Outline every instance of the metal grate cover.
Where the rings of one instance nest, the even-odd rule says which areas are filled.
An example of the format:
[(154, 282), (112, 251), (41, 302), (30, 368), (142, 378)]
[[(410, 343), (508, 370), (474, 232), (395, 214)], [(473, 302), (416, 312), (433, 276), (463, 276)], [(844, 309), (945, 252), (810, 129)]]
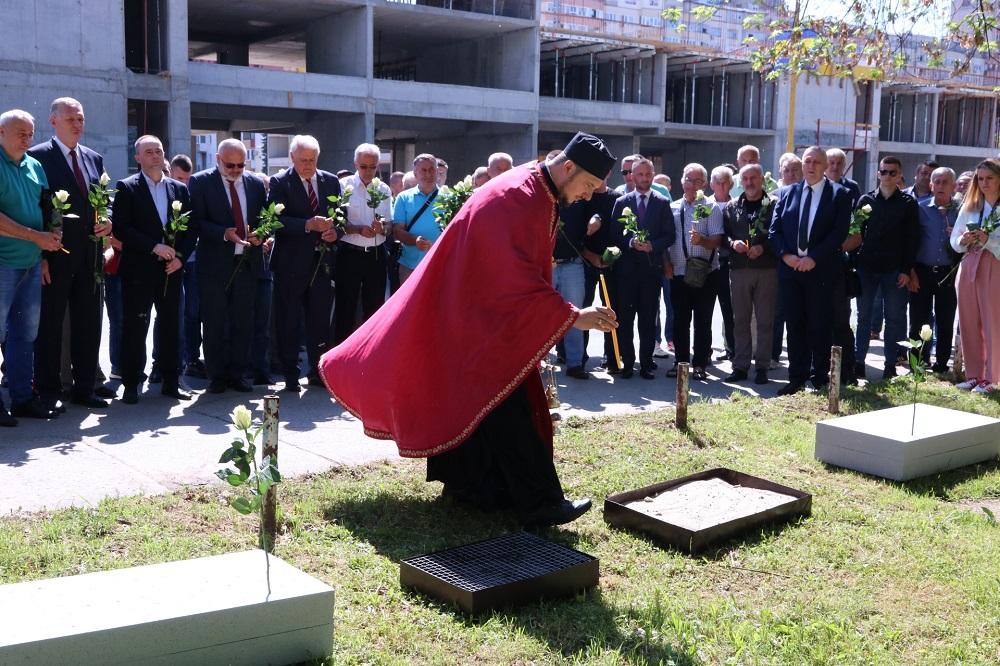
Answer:
[(566, 596), (597, 584), (599, 576), (599, 561), (590, 555), (547, 541), (530, 533), (520, 532), (404, 560), (400, 566), (400, 580), (403, 587), (413, 588), (439, 599), (456, 604), (467, 612), (473, 614), (505, 606), (532, 602), (544, 597)]

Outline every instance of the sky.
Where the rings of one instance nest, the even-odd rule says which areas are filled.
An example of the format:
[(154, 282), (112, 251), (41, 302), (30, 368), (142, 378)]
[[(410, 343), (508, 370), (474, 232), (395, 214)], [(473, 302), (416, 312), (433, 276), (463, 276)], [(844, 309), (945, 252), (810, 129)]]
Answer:
[[(945, 32), (947, 24), (951, 17), (952, 7), (950, 0), (934, 0), (934, 8), (915, 25), (913, 33), (940, 37)], [(807, 6), (807, 14), (817, 16), (844, 16), (850, 3), (846, 0), (802, 0)], [(894, 32), (901, 32), (909, 29), (910, 20), (898, 22), (894, 27)], [(868, 0), (868, 2), (885, 2), (888, 0)], [(790, 4), (794, 0), (786, 0)], [(899, 4), (898, 0), (892, 4)]]

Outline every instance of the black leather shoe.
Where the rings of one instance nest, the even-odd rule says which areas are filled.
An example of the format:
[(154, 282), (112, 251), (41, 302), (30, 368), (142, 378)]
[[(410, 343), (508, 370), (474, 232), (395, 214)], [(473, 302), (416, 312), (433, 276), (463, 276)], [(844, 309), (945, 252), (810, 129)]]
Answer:
[(294, 380), (286, 378), (284, 385), (283, 391), (287, 392), (298, 393), (301, 391), (301, 386), (298, 380)]
[(564, 524), (574, 521), (588, 511), (592, 504), (590, 499), (572, 500), (563, 499), (557, 502), (540, 507), (523, 518), (523, 523), (526, 528), (537, 528)]
[(184, 375), (190, 377), (205, 379), (207, 378), (207, 373), (203, 363), (199, 359), (186, 365), (184, 369)]
[(889, 366), (884, 369), (882, 375), (882, 379), (884, 380), (893, 378), (897, 376), (896, 366)]
[(309, 376), (307, 382), (308, 386), (314, 387), (325, 388), (325, 384), (319, 376)]
[(854, 371), (856, 379), (862, 380), (866, 379), (866, 367), (865, 363), (861, 362), (855, 363), (855, 367)]
[(66, 407), (64, 401), (58, 398), (40, 398), (41, 403), (47, 408), (57, 414), (62, 414), (66, 412)]
[(639, 376), (644, 379), (649, 380), (655, 379), (655, 375), (652, 369), (640, 369)]
[(269, 385), (273, 383), (271, 376), (260, 374), (254, 375), (253, 384), (256, 385)]
[(733, 372), (724, 378), (723, 382), (739, 382), (748, 379), (748, 372), (745, 370), (740, 370), (736, 369), (738, 370), (733, 370)]
[(829, 386), (829, 382), (813, 382), (814, 390), (821, 393), (827, 391)]
[(12, 427), (17, 426), (18, 422), (16, 418), (11, 415), (1, 403), (0, 405), (0, 427)]
[(208, 387), (207, 392), (215, 394), (220, 394), (224, 392), (226, 388), (226, 382), (221, 379), (212, 379)]
[(627, 366), (623, 369), (622, 369), (619, 375), (622, 379), (631, 379), (633, 376), (635, 370), (631, 367)]
[(110, 399), (116, 397), (116, 392), (112, 389), (106, 385), (102, 385), (94, 388), (94, 395), (99, 398)]
[(93, 395), (86, 396), (80, 395), (75, 395), (70, 400), (73, 404), (93, 409), (100, 409), (107, 408), (110, 404), (105, 400), (100, 399)]
[(754, 383), (758, 385), (764, 385), (769, 382), (767, 372), (767, 371), (762, 369), (756, 371), (755, 376)]
[(154, 367), (151, 371), (148, 378), (148, 383), (152, 384), (162, 383), (162, 374), (158, 368)]
[(46, 405), (37, 398), (33, 398), (27, 402), (18, 404), (13, 404), (10, 411), (12, 417), (35, 418), (49, 420), (57, 417), (58, 413)]
[(777, 391), (777, 396), (786, 396), (795, 394), (801, 392), (805, 389), (805, 383), (789, 383)]
[(253, 386), (246, 380), (241, 378), (239, 379), (231, 379), (227, 386), (235, 391), (243, 393), (253, 392)]
[(582, 380), (587, 380), (591, 377), (582, 366), (577, 366), (567, 369), (566, 374), (569, 377)]
[(945, 365), (934, 364), (931, 368), (932, 372), (939, 374), (946, 374), (949, 372), (949, 368), (946, 363)]
[(161, 394), (166, 397), (170, 397), (179, 400), (184, 401), (191, 400), (191, 395), (182, 390), (177, 386), (165, 385), (161, 390)]
[(619, 375), (622, 371), (613, 362), (607, 369), (608, 375)]
[(138, 404), (138, 387), (133, 387), (125, 386), (123, 394), (121, 401), (125, 404)]

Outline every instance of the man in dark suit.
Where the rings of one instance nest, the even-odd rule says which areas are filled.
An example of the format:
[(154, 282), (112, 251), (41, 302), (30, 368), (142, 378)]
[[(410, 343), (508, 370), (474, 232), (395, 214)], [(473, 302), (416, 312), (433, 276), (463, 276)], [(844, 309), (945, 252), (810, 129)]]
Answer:
[(340, 183), (334, 174), (316, 169), (320, 148), (315, 138), (307, 135), (297, 135), (290, 142), (290, 156), (293, 166), (270, 181), (268, 201), (285, 205), (280, 219), (284, 227), (278, 230), (270, 262), (274, 278), (273, 311), (277, 341), (277, 349), (287, 391), (296, 392), (300, 391), (298, 355), (302, 315), (304, 309), (309, 385), (324, 386), (318, 374), (318, 360), (332, 343), (331, 317), (334, 293), (332, 283), (334, 263), (334, 243), (339, 236), (332, 219), (325, 216), (330, 205), (326, 197), (341, 194)]
[(168, 242), (167, 226), (174, 215), (191, 211), (187, 187), (163, 174), (163, 148), (159, 138), (145, 134), (135, 142), (136, 160), (140, 167), (140, 172), (117, 183), (112, 215), (114, 236), (123, 243), (119, 272), (122, 282), (123, 321), (122, 378), (124, 389), (122, 401), (128, 405), (138, 402), (139, 389), (143, 381), (146, 362), (146, 341), (152, 305), (156, 307), (156, 326), (161, 348), (162, 395), (186, 401), (191, 397), (179, 388), (178, 346), (179, 340), (180, 294), (183, 263), (194, 247), (197, 230), (189, 220), (189, 230), (177, 233), (173, 245)]
[[(851, 299), (859, 295), (858, 280), (853, 258), (849, 251), (853, 246), (849, 237), (842, 246), (841, 261), (841, 270), (835, 272), (831, 295), (833, 314), (833, 342), (842, 349), (841, 383), (856, 385), (858, 377), (855, 359), (855, 336), (850, 324), (851, 308)], [(831, 148), (826, 151), (828, 163), (825, 175), (833, 183), (842, 185), (848, 190), (853, 210), (862, 194), (858, 183), (845, 175), (847, 164), (846, 152), (838, 148)]]
[(821, 390), (828, 383), (830, 351), (833, 319), (830, 307), (829, 296), (835, 272), (842, 269), (840, 254), (849, 227), (851, 211), (850, 193), (843, 186), (830, 182), (824, 175), (827, 165), (826, 153), (816, 145), (804, 150), (802, 159), (804, 180), (784, 189), (776, 206), (770, 229), (769, 238), (775, 252), (781, 259), (779, 270), (779, 288), (785, 311), (789, 354), (789, 384), (778, 391), (778, 395), (789, 395), (803, 390), (812, 368), (814, 386)]
[[(669, 200), (651, 189), (654, 165), (647, 159), (643, 158), (633, 162), (631, 173), (635, 190), (616, 199), (611, 216), (613, 242), (622, 250), (622, 258), (614, 265), (617, 300), (612, 304), (619, 316), (620, 330), (625, 333), (619, 336), (623, 366), (621, 377), (627, 379), (633, 376), (633, 364), (636, 358), (632, 331), (633, 321), (638, 318), (640, 376), (647, 380), (655, 378), (653, 354), (656, 343), (656, 314), (658, 310), (664, 251), (675, 241), (675, 227)], [(646, 240), (639, 242), (624, 226), (620, 220), (626, 207), (636, 215), (639, 228), (646, 230)]]
[(193, 222), (199, 231), (196, 264), (206, 368), (210, 382), (208, 389), (210, 393), (223, 393), (227, 386), (239, 392), (250, 392), (253, 386), (244, 378), (250, 367), (250, 351), (253, 338), (254, 302), (258, 279), (264, 275), (264, 262), (260, 239), (252, 233), (259, 223), (259, 216), (267, 197), (263, 183), (258, 178), (244, 173), (247, 149), (238, 139), (226, 139), (217, 146), (217, 167), (196, 173), (189, 181)]
[(50, 192), (45, 198), (60, 190), (68, 192), (69, 213), (78, 217), (64, 220), (62, 242), (68, 252), (46, 252), (42, 260), (42, 295), (40, 320), (34, 358), (35, 387), (44, 403), (51, 408), (63, 409), (59, 400), (62, 393), (60, 374), (63, 328), (67, 307), (71, 326), (70, 353), (73, 383), (70, 399), (72, 403), (91, 408), (104, 408), (109, 404), (94, 395), (101, 331), (101, 285), (95, 278), (103, 279), (103, 249), (90, 237), (105, 238), (112, 232), (110, 220), (97, 220), (87, 195), (92, 183), (98, 183), (104, 171), (102, 156), (79, 143), (84, 129), (85, 117), (81, 102), (64, 96), (52, 102), (49, 120), (55, 131), (54, 139), (31, 148), (28, 153), (42, 164), (48, 180)]

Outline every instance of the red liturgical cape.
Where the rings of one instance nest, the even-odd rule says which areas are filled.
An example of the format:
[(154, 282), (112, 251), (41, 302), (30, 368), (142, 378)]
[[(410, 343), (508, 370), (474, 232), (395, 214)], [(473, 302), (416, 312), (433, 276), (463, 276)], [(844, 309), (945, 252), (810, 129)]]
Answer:
[(534, 163), (510, 170), (475, 191), (400, 290), (347, 340), (322, 356), (320, 373), (335, 400), (362, 421), (367, 436), (395, 441), (403, 457), (425, 457), (440, 454), (463, 443), (484, 418), (520, 384), (527, 382), (537, 429), (551, 447), (552, 428), (537, 367), (541, 359), (575, 322), (579, 312), (551, 286), (552, 253), (558, 226), (557, 195), (547, 175)]

